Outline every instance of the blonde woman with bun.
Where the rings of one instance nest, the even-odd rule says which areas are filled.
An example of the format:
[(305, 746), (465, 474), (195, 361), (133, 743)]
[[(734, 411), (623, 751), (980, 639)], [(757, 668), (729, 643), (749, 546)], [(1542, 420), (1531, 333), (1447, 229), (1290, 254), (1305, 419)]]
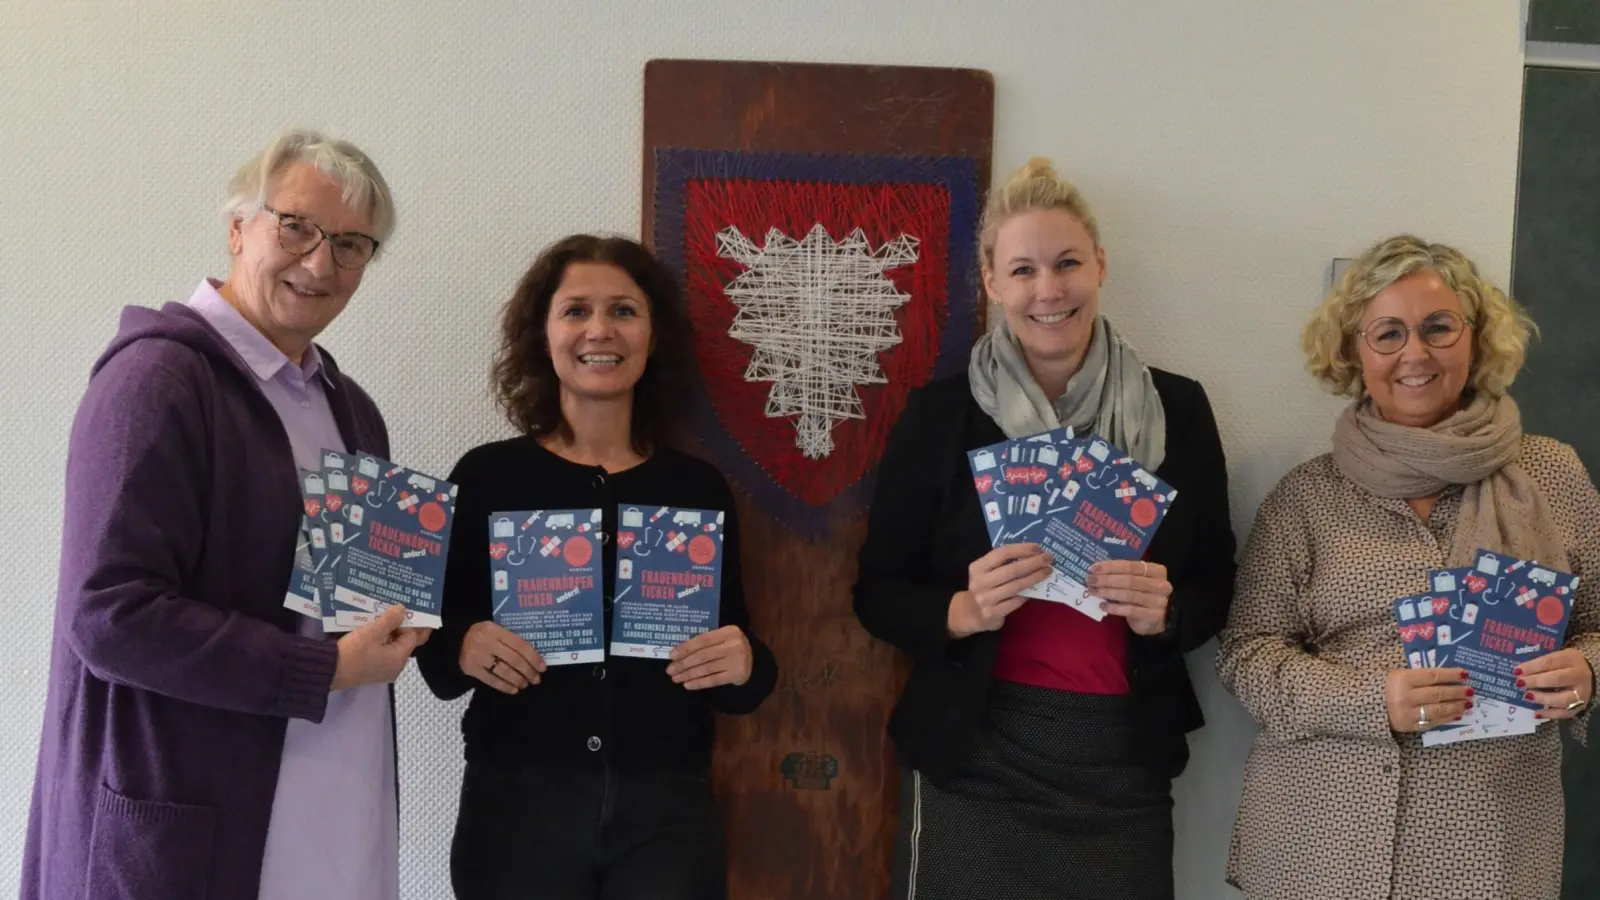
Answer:
[[(1188, 761), (1185, 734), (1203, 723), (1182, 655), (1210, 639), (1226, 619), (1235, 570), (1224, 455), (1207, 395), (1198, 382), (1147, 366), (1101, 311), (1100, 290), (1110, 271), (1097, 220), (1082, 194), (1036, 158), (991, 194), (979, 231), (982, 278), (995, 327), (975, 345), (967, 372), (915, 390), (882, 458), (854, 595), (855, 612), (868, 631), (912, 656), (912, 673), (888, 727), (903, 770), (892, 897), (926, 900), (1009, 897), (1164, 899), (1173, 897), (1171, 782)], [(990, 545), (966, 456), (967, 450), (1068, 425), (1110, 439), (1179, 492), (1143, 561), (1101, 563), (1088, 583), (1109, 614), (1100, 622), (1064, 605), (1017, 596), (1050, 572), (1050, 557), (1034, 544)]]
[[(1600, 650), (1600, 497), (1572, 447), (1525, 432), (1508, 389), (1522, 364), (1533, 326), (1521, 309), (1456, 249), (1402, 234), (1372, 246), (1342, 276), (1302, 333), (1308, 368), (1330, 391), (1352, 398), (1332, 428), (1331, 451), (1291, 469), (1263, 502), (1242, 560), (1237, 601), (1215, 659), (1223, 682), (1261, 726), (1248, 760), (1228, 863), (1228, 880), (1252, 900), (1340, 897), (1379, 900), (1554, 900), (1561, 895), (1564, 817), (1559, 719), (1584, 738)], [(1515, 670), (1516, 685), (1534, 705), (1532, 733), (1426, 747), (1423, 734), (1462, 719), (1479, 701), (1461, 668), (1408, 667), (1394, 616), (1394, 600), (1431, 590), (1430, 569), (1472, 566), (1480, 547), (1580, 575), (1562, 648), (1534, 656)], [(1458, 640), (1471, 632), (1470, 616), (1452, 609)]]

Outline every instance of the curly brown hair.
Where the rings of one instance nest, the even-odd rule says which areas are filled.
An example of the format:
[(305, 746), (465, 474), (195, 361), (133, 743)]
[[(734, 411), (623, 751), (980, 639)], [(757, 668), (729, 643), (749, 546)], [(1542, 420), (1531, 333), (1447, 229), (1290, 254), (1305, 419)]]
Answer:
[(548, 350), (547, 323), (552, 300), (570, 264), (588, 262), (614, 265), (627, 273), (647, 298), (652, 334), (651, 349), (643, 374), (635, 386), (632, 407), (631, 440), (634, 451), (644, 454), (671, 443), (682, 420), (688, 378), (692, 377), (691, 356), (692, 328), (677, 281), (644, 245), (623, 237), (577, 234), (560, 239), (540, 252), (502, 311), (501, 342), (493, 363), (493, 381), (497, 400), (513, 426), (534, 438), (551, 435), (572, 436), (560, 408), (560, 384)]

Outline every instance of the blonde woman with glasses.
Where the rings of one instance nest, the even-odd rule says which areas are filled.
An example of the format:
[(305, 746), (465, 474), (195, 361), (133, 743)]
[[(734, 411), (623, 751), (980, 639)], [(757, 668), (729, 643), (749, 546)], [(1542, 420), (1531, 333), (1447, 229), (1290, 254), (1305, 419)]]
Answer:
[[(1560, 892), (1564, 818), (1558, 719), (1584, 739), (1600, 643), (1600, 497), (1572, 447), (1523, 431), (1517, 406), (1507, 392), (1524, 359), (1533, 323), (1457, 249), (1401, 235), (1373, 246), (1346, 272), (1305, 328), (1303, 341), (1312, 375), (1351, 402), (1334, 425), (1331, 451), (1291, 470), (1264, 501), (1242, 559), (1236, 599), (1216, 658), (1221, 679), (1261, 725), (1247, 767), (1228, 865), (1229, 881), (1254, 900), (1324, 897), (1556, 900)], [(1394, 601), (1430, 590), (1429, 570), (1472, 565), (1480, 547), (1581, 576), (1563, 647), (1520, 664), (1515, 684), (1539, 709), (1533, 733), (1425, 747), (1422, 734), (1460, 719), (1480, 702), (1460, 668), (1408, 667), (1395, 619)]]

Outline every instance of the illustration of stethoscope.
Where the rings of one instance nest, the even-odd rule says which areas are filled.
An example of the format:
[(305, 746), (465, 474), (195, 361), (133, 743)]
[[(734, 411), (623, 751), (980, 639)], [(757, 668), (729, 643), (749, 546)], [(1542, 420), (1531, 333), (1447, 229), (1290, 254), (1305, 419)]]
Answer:
[(388, 479), (382, 479), (373, 483), (363, 499), (364, 506), (374, 509), (381, 508), (396, 496), (397, 490)]
[(1099, 490), (1111, 484), (1118, 476), (1114, 466), (1106, 464), (1085, 475), (1085, 484), (1092, 490)]
[(521, 533), (515, 536), (513, 547), (507, 555), (505, 561), (508, 566), (520, 566), (526, 561), (528, 553), (532, 549), (529, 543), (533, 537), (525, 533)]

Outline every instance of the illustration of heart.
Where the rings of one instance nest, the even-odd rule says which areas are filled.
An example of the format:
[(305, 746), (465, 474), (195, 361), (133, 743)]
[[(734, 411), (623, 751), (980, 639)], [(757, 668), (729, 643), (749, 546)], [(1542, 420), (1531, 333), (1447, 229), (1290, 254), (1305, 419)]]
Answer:
[(1431, 600), (1434, 616), (1443, 615), (1449, 610), (1449, 599), (1442, 597), (1436, 597)]
[(490, 554), (493, 559), (499, 560), (505, 557), (509, 551), (508, 545), (504, 542), (495, 542), (490, 545)]
[(330, 494), (325, 496), (324, 501), (329, 512), (336, 513), (342, 508), (342, 500), (338, 495)]
[(1484, 577), (1477, 575), (1469, 574), (1465, 579), (1469, 589), (1474, 594), (1481, 593), (1487, 588), (1487, 581)]
[(1417, 626), (1413, 625), (1403, 625), (1398, 628), (1404, 643), (1410, 643), (1414, 641), (1416, 637)]
[(364, 478), (359, 476), (353, 476), (351, 482), (351, 486), (354, 493), (358, 496), (365, 496), (368, 492), (370, 485), (368, 481)]
[(1434, 623), (1428, 622), (1417, 626), (1422, 639), (1431, 640), (1434, 634)]
[(634, 533), (629, 531), (624, 531), (617, 534), (617, 542), (620, 549), (627, 549), (634, 544), (636, 537)]
[(981, 494), (987, 493), (993, 485), (993, 477), (990, 473), (975, 478), (976, 490)]
[(1076, 471), (1081, 474), (1086, 474), (1094, 470), (1094, 465), (1090, 458), (1086, 456), (1078, 459), (1076, 463)]
[(320, 513), (321, 505), (319, 501), (314, 498), (308, 498), (304, 499), (304, 511), (308, 517), (315, 518)]
[(1565, 612), (1564, 603), (1556, 596), (1545, 596), (1538, 600), (1536, 606), (1536, 616), (1540, 624), (1549, 627), (1553, 627), (1559, 624)]

